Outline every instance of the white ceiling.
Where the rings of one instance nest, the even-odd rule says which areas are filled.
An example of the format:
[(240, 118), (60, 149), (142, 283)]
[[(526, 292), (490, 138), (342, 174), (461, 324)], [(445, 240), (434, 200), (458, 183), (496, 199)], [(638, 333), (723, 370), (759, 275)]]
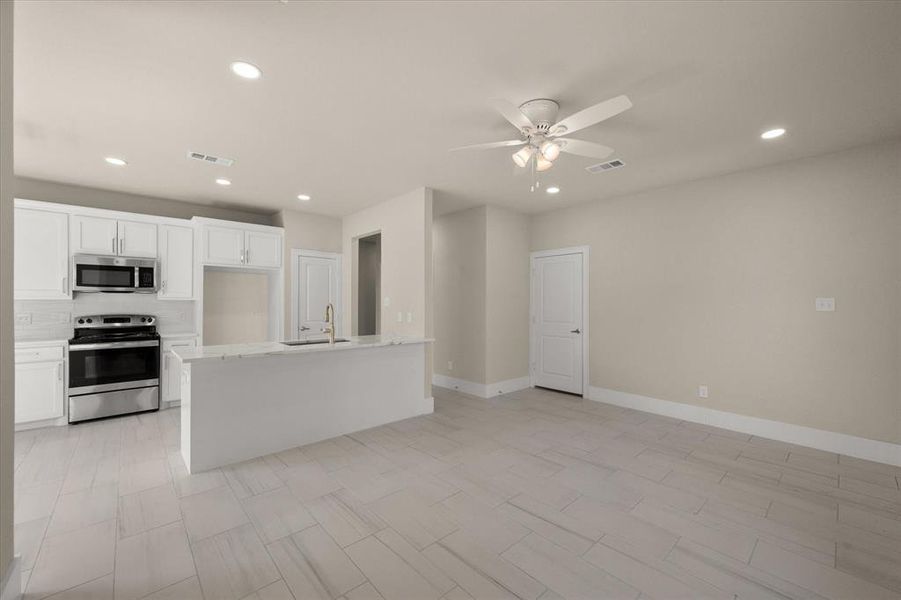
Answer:
[[(558, 2), (429, 3), (397, 2), (260, 2), (18, 2), (16, 10), (15, 104), (15, 168), (18, 175), (204, 203), (240, 206), (268, 212), (287, 207), (340, 216), (422, 185), (438, 189), (443, 210), (487, 203), (536, 212), (706, 176), (832, 151), (901, 134), (901, 2), (618, 3)], [(515, 138), (517, 132), (489, 107), (488, 100), (500, 96), (516, 103), (541, 96), (559, 100), (562, 116), (623, 92), (636, 104), (629, 112), (572, 136), (613, 146), (627, 167), (595, 176), (583, 170), (595, 160), (564, 154), (544, 180), (563, 189), (557, 196), (529, 192), (529, 176), (515, 175), (509, 149), (448, 153), (452, 146)], [(259, 64), (264, 76), (256, 82), (237, 79), (227, 67), (236, 58)], [(186, 160), (188, 149), (237, 159), (235, 166), (225, 169)], [(789, 133), (781, 140), (763, 143), (758, 133), (773, 126), (785, 126)], [(110, 167), (102, 159), (113, 154), (130, 161), (126, 168)], [(213, 184), (220, 175), (234, 181), (229, 189)], [(304, 204), (294, 198), (303, 191), (314, 199)]]

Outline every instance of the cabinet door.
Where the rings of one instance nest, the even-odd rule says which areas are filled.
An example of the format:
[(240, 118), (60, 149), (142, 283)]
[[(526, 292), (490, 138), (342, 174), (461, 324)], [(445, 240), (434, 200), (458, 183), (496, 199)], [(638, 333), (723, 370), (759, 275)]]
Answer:
[(80, 253), (112, 255), (117, 253), (118, 245), (118, 238), (117, 221), (113, 219), (75, 215), (71, 220), (71, 245), (73, 253)]
[(20, 423), (62, 417), (64, 413), (64, 363), (60, 361), (15, 364), (15, 423)]
[(14, 295), (16, 299), (63, 299), (71, 297), (68, 275), (68, 214), (20, 208), (14, 210)]
[(119, 238), (118, 249), (118, 254), (123, 256), (153, 258), (157, 258), (157, 224), (142, 222), (118, 220), (118, 234)]
[(245, 240), (245, 264), (258, 267), (280, 267), (281, 261), (283, 251), (282, 244), (282, 237), (276, 234), (254, 231), (247, 231)]
[(192, 340), (165, 342), (164, 345), (163, 359), (162, 400), (169, 402), (180, 400), (181, 394), (181, 371), (179, 359), (173, 354), (172, 349), (194, 347), (196, 343)]
[(222, 227), (203, 227), (203, 262), (207, 264), (232, 265), (243, 265), (244, 251), (244, 230)]
[(194, 250), (193, 237), (193, 228), (185, 226), (161, 225), (159, 230), (160, 286), (158, 297), (162, 299), (193, 299), (193, 279), (194, 273), (193, 254)]

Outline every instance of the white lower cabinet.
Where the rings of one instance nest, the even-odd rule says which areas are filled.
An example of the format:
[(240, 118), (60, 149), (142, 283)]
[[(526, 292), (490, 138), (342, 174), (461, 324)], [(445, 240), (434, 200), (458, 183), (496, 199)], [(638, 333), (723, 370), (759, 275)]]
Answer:
[(173, 350), (180, 348), (192, 348), (196, 346), (196, 338), (167, 339), (163, 338), (162, 343), (161, 355), (162, 365), (161, 394), (161, 400), (164, 402), (170, 402), (179, 401), (181, 397), (181, 372), (179, 359), (173, 354)]
[(56, 344), (44, 346), (30, 345), (16, 348), (15, 357), (15, 424), (21, 424), (64, 417), (65, 412), (66, 380), (65, 344)]

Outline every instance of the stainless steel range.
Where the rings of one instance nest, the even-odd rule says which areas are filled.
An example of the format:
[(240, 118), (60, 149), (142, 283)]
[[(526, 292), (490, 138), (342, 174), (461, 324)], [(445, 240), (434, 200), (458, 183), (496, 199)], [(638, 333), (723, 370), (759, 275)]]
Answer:
[(69, 343), (69, 423), (105, 417), (159, 409), (160, 337), (156, 330), (155, 317), (146, 315), (91, 315), (77, 318), (73, 337)]

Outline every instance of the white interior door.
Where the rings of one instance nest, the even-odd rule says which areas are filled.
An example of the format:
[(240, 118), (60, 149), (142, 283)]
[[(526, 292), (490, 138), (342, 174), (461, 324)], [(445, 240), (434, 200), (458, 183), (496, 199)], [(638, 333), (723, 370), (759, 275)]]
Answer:
[(297, 257), (295, 264), (296, 289), (295, 316), (295, 337), (320, 336), (325, 325), (326, 306), (330, 303), (335, 307), (336, 330), (340, 333), (342, 317), (339, 304), (340, 294), (340, 260), (339, 256), (309, 255), (302, 254)]
[(533, 350), (533, 381), (535, 385), (577, 394), (583, 394), (583, 255), (578, 253), (535, 257), (533, 264), (532, 308)]

